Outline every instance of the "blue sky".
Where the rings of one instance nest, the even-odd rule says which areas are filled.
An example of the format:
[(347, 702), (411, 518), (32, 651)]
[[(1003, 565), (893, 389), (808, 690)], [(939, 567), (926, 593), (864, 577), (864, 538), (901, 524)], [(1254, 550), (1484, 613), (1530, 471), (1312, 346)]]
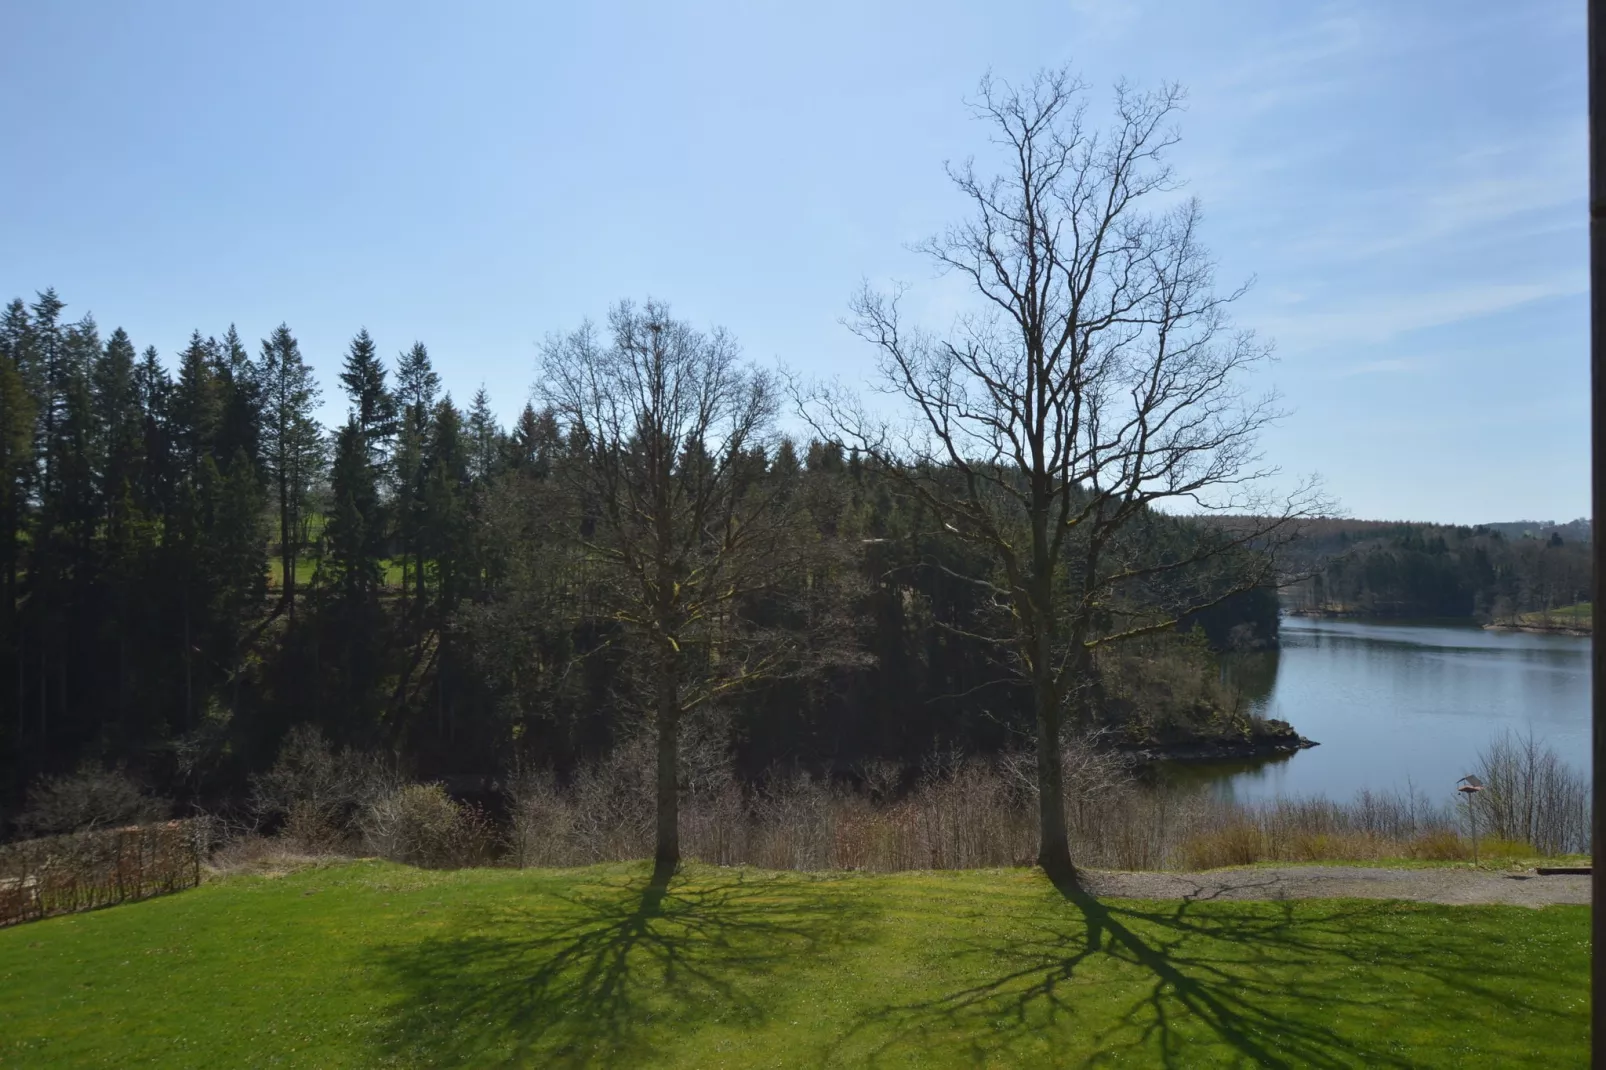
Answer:
[(1586, 101), (1583, 5), (1569, 0), (1511, 2), (903, 4), (129, 4), (80, 2), (9, 6), (0, 43), (0, 93), (12, 117), (0, 146), (0, 298), (55, 286), (70, 306), (171, 356), (194, 328), (218, 334), (232, 321), (252, 341), (286, 320), (324, 380), (330, 420), (342, 414), (333, 376), (349, 336), (365, 325), (389, 356), (421, 339), (461, 401), (483, 381), (505, 418), (522, 406), (534, 377), (537, 342), (624, 297), (663, 297), (687, 320), (730, 327), (753, 359), (857, 381), (873, 357), (839, 322), (859, 281), (912, 283), (911, 311), (940, 329), (956, 297), (907, 246), (963, 213), (941, 167), (985, 147), (961, 103), (987, 68), (1008, 79), (1069, 61), (1101, 92), (1116, 78), (1181, 81), (1191, 93), (1174, 162), (1201, 201), (1223, 281), (1257, 279), (1235, 318), (1275, 341), (1279, 359), (1261, 378), (1282, 392), (1293, 415), (1265, 438), (1266, 455), (1292, 473), (1319, 472), (1350, 515), (1447, 521), (1571, 518), (1588, 512)]

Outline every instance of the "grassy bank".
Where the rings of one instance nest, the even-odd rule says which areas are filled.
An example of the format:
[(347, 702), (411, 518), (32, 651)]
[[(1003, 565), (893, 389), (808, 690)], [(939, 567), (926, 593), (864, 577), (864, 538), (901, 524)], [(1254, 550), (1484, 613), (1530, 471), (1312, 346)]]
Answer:
[(380, 862), (362, 862), (268, 877), (232, 877), (174, 897), (0, 930), (0, 1065), (214, 1065), (847, 1066), (1311, 1065), (1320, 1066), (1580, 1065), (1587, 1059), (1588, 925), (1586, 908), (1441, 907), (1377, 901), (1169, 902), (1067, 900), (1031, 870), (816, 876), (697, 866), (656, 897), (635, 864), (560, 871), (422, 871)]
[(1525, 613), (1516, 618), (1517, 627), (1545, 630), (1581, 631), (1586, 632), (1592, 631), (1592, 604), (1585, 602), (1544, 611)]

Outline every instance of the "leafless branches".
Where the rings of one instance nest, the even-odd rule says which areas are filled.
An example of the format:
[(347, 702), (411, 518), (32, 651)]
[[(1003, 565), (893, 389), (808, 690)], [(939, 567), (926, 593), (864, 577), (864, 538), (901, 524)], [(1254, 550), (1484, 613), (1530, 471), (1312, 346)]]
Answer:
[(766, 468), (777, 398), (771, 378), (741, 365), (734, 341), (720, 329), (706, 334), (671, 318), (667, 307), (650, 301), (639, 309), (624, 302), (611, 311), (606, 341), (589, 325), (547, 343), (541, 392), (567, 438), (569, 456), (553, 470), (568, 487), (575, 514), (571, 531), (603, 612), (642, 653), (643, 705), (650, 712), (658, 737), (658, 864), (665, 876), (679, 859), (676, 822), (677, 726), (684, 713), (797, 663), (797, 642), (758, 625), (744, 609), (773, 590), (796, 561), (792, 475)]
[[(1084, 85), (1062, 70), (1043, 73), (1022, 89), (986, 78), (971, 109), (988, 127), (1002, 167), (997, 174), (980, 173), (972, 160), (947, 169), (971, 208), (967, 219), (918, 246), (945, 271), (959, 274), (981, 300), (945, 337), (906, 326), (900, 313), (900, 290), (887, 295), (865, 288), (852, 301), (851, 329), (875, 347), (885, 391), (905, 402), (908, 419), (897, 427), (876, 420), (851, 396), (823, 391), (806, 406), (816, 426), (872, 455), (954, 534), (989, 551), (999, 574), (986, 580), (1009, 604), (1014, 649), (1036, 695), (1043, 803), (1043, 864), (1069, 867), (1059, 810), (1058, 737), (1063, 706), (1076, 709), (1096, 646), (1173, 626), (1189, 613), (1271, 579), (1270, 556), (1298, 519), (1325, 507), (1309, 483), (1280, 498), (1265, 490), (1275, 471), (1257, 451), (1258, 433), (1280, 415), (1275, 394), (1249, 394), (1242, 378), (1269, 357), (1269, 347), (1232, 326), (1227, 309), (1245, 290), (1216, 291), (1213, 263), (1201, 243), (1198, 201), (1167, 199), (1180, 185), (1164, 156), (1178, 138), (1171, 124), (1184, 96), (1176, 85), (1144, 93), (1116, 86), (1113, 122), (1101, 131), (1087, 121)], [(1166, 529), (1159, 508), (1256, 516), (1255, 521)]]

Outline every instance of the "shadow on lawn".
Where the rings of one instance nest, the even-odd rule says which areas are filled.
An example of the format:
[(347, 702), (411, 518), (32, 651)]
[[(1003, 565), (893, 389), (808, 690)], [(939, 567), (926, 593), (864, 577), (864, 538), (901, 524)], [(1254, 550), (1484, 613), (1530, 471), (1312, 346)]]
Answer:
[[(1196, 911), (1203, 894), (1173, 904), (1099, 900), (1071, 880), (1054, 884), (1073, 911), (1057, 924), (1034, 919), (1010, 935), (963, 942), (952, 953), (961, 970), (972, 962), (987, 979), (931, 1000), (886, 1006), (863, 1017), (826, 1055), (827, 1063), (850, 1060), (868, 1065), (897, 1063), (926, 1053), (944, 1063), (968, 1061), (977, 1065), (1101, 1065), (1109, 1063), (1188, 1067), (1221, 1061), (1268, 1067), (1408, 1067), (1407, 1045), (1366, 1020), (1374, 1013), (1392, 1014), (1403, 999), (1416, 1004), (1416, 1023), (1434, 1025), (1446, 1039), (1459, 1028), (1488, 1039), (1492, 1016), (1510, 1009), (1513, 994), (1490, 982), (1515, 974), (1498, 947), (1455, 925), (1436, 926), (1431, 938), (1399, 924), (1401, 912), (1428, 908), (1388, 901), (1337, 901), (1258, 903), (1222, 910)], [(1567, 1017), (1551, 1005), (1528, 1010), (1562, 1021)]]
[(767, 878), (738, 871), (665, 883), (643, 877), (568, 894), (531, 897), (522, 908), (502, 908), (474, 917), (458, 933), (388, 950), (382, 960), (403, 995), (388, 1021), (387, 1046), (394, 1058), (429, 1065), (638, 1066), (662, 1042), (712, 1022), (755, 1027), (768, 1019), (771, 971), (786, 971), (852, 938), (865, 917), (864, 909), (830, 892), (829, 884)]

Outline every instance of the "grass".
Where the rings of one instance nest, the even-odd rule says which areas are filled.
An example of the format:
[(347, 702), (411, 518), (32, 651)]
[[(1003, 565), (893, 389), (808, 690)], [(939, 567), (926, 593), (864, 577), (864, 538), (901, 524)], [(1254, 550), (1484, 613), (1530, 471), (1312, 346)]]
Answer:
[[(404, 563), (398, 559), (381, 559), (382, 581), (385, 587), (400, 588), (404, 574)], [(305, 590), (310, 588), (316, 568), (316, 561), (309, 558), (298, 558), (295, 571), (298, 588)], [(269, 560), (268, 584), (270, 588), (276, 589), (282, 586), (284, 572), (282, 561), (276, 557)]]
[(1564, 627), (1586, 629), (1592, 628), (1592, 603), (1586, 602), (1556, 608), (1546, 611), (1523, 613), (1517, 619), (1521, 625), (1531, 627)]
[(263, 877), (229, 877), (177, 896), (0, 930), (0, 1065), (53, 1066), (888, 1066), (1322, 1066), (1581, 1065), (1588, 1059), (1588, 908), (1444, 907), (1385, 901), (1197, 902), (1096, 901), (1056, 890), (1032, 870), (813, 875), (693, 866), (664, 892), (648, 886), (644, 867), (623, 864), (578, 870), (427, 872), (375, 861)]

